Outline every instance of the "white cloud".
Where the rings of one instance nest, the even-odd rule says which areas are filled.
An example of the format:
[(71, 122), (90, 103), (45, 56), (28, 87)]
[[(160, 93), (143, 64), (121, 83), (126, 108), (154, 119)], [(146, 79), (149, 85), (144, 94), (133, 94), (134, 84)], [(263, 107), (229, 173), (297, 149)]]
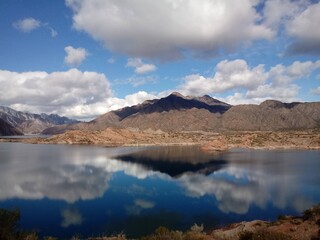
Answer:
[(75, 29), (86, 32), (95, 39), (103, 43), (107, 49), (125, 54), (134, 57), (144, 57), (162, 59), (175, 59), (183, 57), (186, 53), (198, 56), (211, 56), (216, 54), (221, 48), (228, 51), (232, 50), (240, 44), (259, 39), (270, 39), (274, 36), (272, 30), (259, 23), (260, 17), (256, 10), (254, 1), (241, 0), (237, 1), (229, 0), (219, 0), (215, 1), (207, 0), (178, 0), (156, 1), (141, 0), (137, 2), (112, 0), (86, 0), (82, 1), (72, 0), (66, 0), (67, 4), (73, 11), (73, 25)]
[(65, 108), (62, 108), (61, 114), (67, 116), (71, 116), (78, 119), (89, 120), (96, 117), (109, 111), (116, 110), (124, 107), (131, 106), (141, 103), (146, 100), (154, 99), (159, 97), (152, 94), (150, 94), (144, 91), (140, 91), (135, 93), (127, 95), (123, 98), (119, 98), (110, 96), (100, 101), (90, 104), (76, 104), (73, 106), (69, 106)]
[(135, 69), (135, 73), (140, 74), (144, 74), (152, 72), (156, 70), (158, 68), (155, 65), (151, 64), (146, 64), (142, 62), (141, 58), (129, 58), (126, 65), (128, 67), (134, 67)]
[[(112, 96), (112, 93), (109, 81), (104, 74), (93, 72), (82, 72), (76, 69), (71, 69), (65, 72), (54, 72), (50, 73), (44, 72), (15, 72), (0, 70), (0, 99), (1, 105), (10, 106), (18, 110), (34, 112), (56, 113), (70, 116), (69, 113), (73, 113), (75, 117), (84, 117), (90, 113), (90, 116), (100, 113), (96, 107), (103, 103)], [(82, 109), (88, 109), (87, 112)]]
[(187, 95), (202, 95), (212, 93), (219, 93), (234, 89), (240, 88), (249, 89), (253, 89), (262, 84), (266, 81), (267, 77), (263, 65), (259, 65), (251, 69), (244, 60), (238, 59), (237, 60), (231, 61), (224, 60), (217, 64), (216, 68), (216, 72), (214, 76), (207, 78), (198, 74), (186, 76), (182, 85), (178, 89), (183, 93)]
[(73, 48), (72, 46), (68, 46), (63, 49), (66, 51), (67, 55), (64, 60), (65, 63), (70, 66), (78, 66), (85, 60), (88, 55), (88, 52), (83, 48)]
[(320, 68), (320, 61), (313, 62), (311, 61), (302, 62), (298, 61), (295, 61), (294, 63), (287, 67), (281, 64), (276, 65), (276, 66), (271, 68), (269, 72), (269, 77), (275, 85), (285, 85), (303, 77), (307, 77), (316, 69)]
[(217, 64), (216, 69), (216, 74), (212, 77), (207, 77), (199, 75), (189, 75), (185, 77), (183, 83), (179, 86), (177, 91), (179, 91), (187, 95), (199, 95), (221, 93), (228, 91), (235, 91), (232, 95), (222, 98), (221, 99), (231, 104), (250, 103), (259, 103), (267, 99), (275, 99), (286, 102), (297, 101), (300, 87), (294, 83), (295, 81), (307, 78), (311, 75), (313, 71), (320, 68), (320, 61), (315, 62), (309, 61), (304, 62), (296, 61), (288, 66), (278, 64), (267, 71), (262, 64), (255, 67), (249, 67), (245, 60), (237, 59), (239, 60), (229, 61), (224, 60)]
[(61, 224), (62, 227), (66, 228), (73, 225), (81, 225), (83, 221), (82, 216), (78, 210), (74, 209), (66, 209), (62, 211), (61, 214), (63, 218), (63, 220)]
[(320, 31), (318, 31), (320, 19), (320, 2), (308, 6), (303, 12), (298, 15), (294, 17), (294, 19), (287, 24), (286, 29), (289, 35), (293, 37), (295, 41), (288, 49), (289, 53), (298, 54), (304, 53), (315, 54), (320, 55)]
[(51, 35), (51, 37), (56, 37), (58, 34), (58, 32), (50, 26), (49, 25), (48, 23), (44, 23), (39, 20), (30, 17), (20, 20), (19, 20), (13, 23), (13, 26), (20, 31), (24, 32), (25, 33), (29, 33), (39, 28), (45, 28), (49, 30)]
[(270, 27), (276, 31), (282, 26), (284, 25), (294, 17), (306, 9), (306, 7), (310, 4), (308, 0), (300, 0), (296, 1), (286, 0), (269, 0), (264, 3), (266, 4), (265, 5), (263, 11), (263, 15), (264, 23), (265, 25)]
[(23, 32), (28, 33), (42, 26), (41, 21), (37, 20), (33, 18), (25, 18), (25, 19), (14, 22), (13, 25), (15, 28)]
[(284, 86), (276, 86), (272, 84), (266, 84), (258, 87), (257, 89), (249, 91), (245, 94), (247, 99), (253, 99), (257, 101), (255, 102), (261, 102), (267, 99), (273, 99), (288, 102), (296, 101), (299, 91), (300, 87), (299, 86), (295, 84), (291, 84)]

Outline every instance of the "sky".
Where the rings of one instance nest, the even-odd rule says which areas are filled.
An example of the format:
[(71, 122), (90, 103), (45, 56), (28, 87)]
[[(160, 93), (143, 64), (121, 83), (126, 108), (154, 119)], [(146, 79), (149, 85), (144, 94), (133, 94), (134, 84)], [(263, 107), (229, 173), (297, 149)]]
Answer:
[(103, 113), (123, 107), (137, 104), (149, 99), (165, 97), (174, 91), (190, 96), (208, 95), (231, 104), (258, 104), (268, 99), (275, 99), (285, 102), (300, 101), (307, 102), (320, 100), (320, 2), (315, 0), (163, 0), (24, 0), (0, 0), (0, 105), (35, 113), (54, 113), (82, 120), (90, 120)]

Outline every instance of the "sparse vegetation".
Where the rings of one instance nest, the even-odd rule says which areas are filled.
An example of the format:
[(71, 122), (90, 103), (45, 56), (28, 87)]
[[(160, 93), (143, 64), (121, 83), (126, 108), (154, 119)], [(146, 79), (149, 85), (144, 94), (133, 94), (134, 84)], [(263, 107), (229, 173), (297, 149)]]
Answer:
[(262, 231), (252, 232), (246, 232), (242, 233), (239, 239), (240, 240), (288, 240), (292, 239), (290, 236), (284, 233), (278, 232), (269, 231), (261, 230)]

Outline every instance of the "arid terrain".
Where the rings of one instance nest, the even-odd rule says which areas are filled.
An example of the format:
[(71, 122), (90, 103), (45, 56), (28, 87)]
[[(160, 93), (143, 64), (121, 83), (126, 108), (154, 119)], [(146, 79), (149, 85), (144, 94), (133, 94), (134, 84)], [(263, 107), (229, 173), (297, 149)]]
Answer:
[(168, 132), (148, 130), (144, 131), (133, 129), (108, 128), (101, 131), (94, 131), (72, 130), (59, 135), (55, 135), (49, 138), (12, 139), (1, 139), (0, 141), (20, 141), (28, 143), (57, 144), (85, 144), (100, 145), (109, 147), (116, 146), (174, 145), (200, 145), (204, 151), (224, 151), (233, 148), (271, 149), (308, 149), (313, 150), (320, 149), (320, 131), (316, 129), (315, 130), (295, 131), (257, 131), (227, 132), (221, 133), (197, 131), (195, 132)]

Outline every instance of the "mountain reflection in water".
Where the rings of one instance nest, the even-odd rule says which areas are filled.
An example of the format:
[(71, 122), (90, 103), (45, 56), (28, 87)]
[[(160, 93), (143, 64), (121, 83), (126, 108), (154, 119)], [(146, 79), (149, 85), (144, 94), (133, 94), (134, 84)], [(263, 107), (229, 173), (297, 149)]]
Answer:
[(135, 237), (150, 233), (160, 225), (183, 230), (196, 223), (205, 225), (207, 229), (233, 222), (254, 219), (272, 220), (281, 214), (298, 214), (305, 209), (320, 202), (320, 177), (318, 173), (320, 166), (320, 151), (250, 151), (236, 150), (220, 154), (205, 153), (194, 147), (103, 148), (90, 146), (34, 145), (15, 143), (0, 143), (0, 208), (20, 207), (22, 215), (21, 228), (38, 229), (42, 235), (51, 235), (63, 238), (69, 238), (76, 233), (85, 236), (108, 234), (123, 231), (129, 236)]
[(193, 147), (178, 146), (174, 147), (154, 147), (138, 152), (120, 156), (116, 158), (121, 161), (140, 164), (147, 168), (147, 169), (160, 172), (176, 178), (181, 175), (188, 172), (197, 173), (208, 175), (215, 171), (221, 169), (227, 162), (218, 158), (215, 159), (213, 154), (201, 151), (198, 147)]

